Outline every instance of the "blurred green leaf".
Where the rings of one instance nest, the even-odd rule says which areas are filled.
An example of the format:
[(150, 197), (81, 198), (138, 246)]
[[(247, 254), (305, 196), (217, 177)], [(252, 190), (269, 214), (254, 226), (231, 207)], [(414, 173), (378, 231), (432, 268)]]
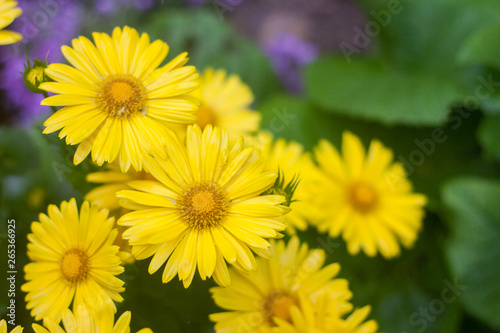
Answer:
[(500, 201), (500, 183), (491, 180), (474, 178), (459, 178), (448, 183), (443, 189), (443, 199), (450, 211), (449, 220), (449, 226), (451, 230), (451, 237), (446, 247), (446, 252), (452, 273), (460, 284), (466, 286), (461, 290), (463, 294), (460, 299), (465, 308), (473, 315), (483, 320), (496, 329), (500, 329), (500, 272), (500, 266), (496, 264), (500, 255), (500, 248), (497, 243), (500, 236), (500, 211), (497, 206)]
[(26, 130), (19, 128), (9, 128), (1, 126), (0, 129), (0, 175), (13, 174), (21, 174), (28, 168), (33, 165), (36, 165), (40, 163), (40, 159), (35, 142), (31, 138)]
[(500, 24), (496, 21), (494, 24), (490, 25), (483, 29), (476, 32), (466, 41), (458, 55), (458, 59), (462, 62), (468, 64), (485, 64), (500, 70), (500, 57), (498, 56), (500, 53)]
[(500, 113), (500, 96), (492, 96), (492, 97), (484, 101), (482, 105), (482, 111), (487, 114), (495, 115), (499, 115)]
[[(500, 13), (500, 2), (493, 0), (423, 0), (417, 1), (403, 0), (398, 8), (400, 12), (390, 16), (390, 21), (381, 34), (381, 52), (397, 66), (413, 71), (422, 71), (452, 76), (459, 66), (456, 60), (456, 55), (467, 38), (476, 31), (498, 20)], [(387, 1), (380, 10), (387, 10)]]
[(492, 115), (490, 116), (486, 116), (482, 121), (480, 126), (478, 130), (478, 139), (482, 146), (485, 151), (487, 158), (500, 159), (500, 115)]
[(311, 100), (332, 112), (345, 114), (389, 124), (430, 125), (437, 125), (444, 121), (450, 106), (457, 98), (468, 95), (464, 92), (476, 88), (476, 84), (469, 88), (463, 78), (462, 65), (457, 60), (457, 55), (470, 36), (496, 21), (500, 13), (500, 2), (490, 0), (467, 1), (447, 0), (432, 0), (408, 1), (362, 1), (367, 15), (367, 24), (359, 27), (356, 36), (346, 49), (360, 49), (362, 44), (371, 45), (379, 60), (358, 59), (346, 54), (346, 59), (337, 58), (323, 59), (310, 67), (306, 73), (307, 91)]
[(315, 103), (317, 103), (331, 112), (359, 117), (363, 119), (377, 121), (387, 124), (430, 125), (438, 125), (445, 121), (450, 105), (461, 96), (459, 89), (453, 81), (446, 77), (442, 77), (431, 74), (399, 71), (385, 67), (381, 62), (369, 60), (356, 59), (349, 63), (345, 58), (324, 58), (313, 64), (306, 71), (307, 96)]

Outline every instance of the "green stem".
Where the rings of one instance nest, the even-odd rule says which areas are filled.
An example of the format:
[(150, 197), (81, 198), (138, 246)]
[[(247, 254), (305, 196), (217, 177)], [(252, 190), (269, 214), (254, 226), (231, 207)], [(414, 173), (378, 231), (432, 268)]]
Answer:
[[(55, 106), (51, 106), (51, 108), (54, 113), (58, 111), (56, 107)], [(48, 93), (45, 91), (44, 90), (43, 95), (46, 99), (47, 98), (49, 97)]]

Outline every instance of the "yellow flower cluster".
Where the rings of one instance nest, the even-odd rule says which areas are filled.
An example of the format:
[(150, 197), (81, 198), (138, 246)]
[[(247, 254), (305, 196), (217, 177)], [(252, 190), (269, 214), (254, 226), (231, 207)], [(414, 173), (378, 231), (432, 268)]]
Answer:
[[(375, 332), (378, 326), (374, 320), (365, 321), (371, 308), (353, 309), (347, 280), (335, 278), (340, 269), (338, 263), (324, 266), (325, 252), (300, 243), (297, 234), (312, 225), (334, 237), (342, 235), (351, 255), (362, 251), (371, 256), (381, 253), (386, 259), (400, 254), (400, 245), (412, 247), (420, 229), (426, 197), (414, 193), (401, 165), (393, 162), (392, 152), (375, 139), (366, 153), (359, 138), (348, 132), (343, 134), (342, 155), (326, 140), (321, 141), (312, 153), (306, 152), (300, 143), (286, 141), (260, 129), (260, 114), (250, 108), (254, 98), (249, 87), (235, 75), (209, 68), (200, 77), (194, 66), (186, 66), (188, 54), (182, 53), (163, 65), (169, 49), (168, 45), (128, 27), (114, 29), (112, 35), (93, 33), (93, 42), (85, 37), (74, 39), (71, 46), (62, 46), (62, 52), (70, 64), (51, 64), (44, 72), (54, 81), (42, 83), (39, 88), (52, 93), (41, 104), (61, 108), (46, 121), (44, 133), (56, 132), (71, 145), (78, 145), (73, 162), (79, 165), (88, 155), (103, 170), (86, 175), (88, 182), (100, 184), (87, 194), (79, 211), (75, 199), (52, 206), (32, 224), (27, 253), (32, 262), (25, 266), (26, 282), (21, 288), (26, 294), (27, 307), (36, 321), (43, 319), (44, 326), (34, 325), (36, 333), (62, 332), (61, 319), (67, 332), (129, 332), (130, 312), (125, 312), (114, 325), (115, 302), (121, 302), (124, 282), (117, 276), (124, 271), (123, 263), (151, 258), (148, 271), (151, 275), (163, 267), (162, 282), (167, 283), (177, 276), (188, 289), (197, 271), (202, 280), (212, 278), (219, 286), (211, 290), (216, 304), (229, 311), (211, 315), (217, 332), (278, 332), (282, 333), (331, 332)], [(288, 243), (274, 239), (283, 237), (283, 230), (293, 237)]]
[(369, 306), (356, 310), (345, 319), (346, 315), (352, 311), (353, 307), (349, 301), (352, 296), (346, 279), (334, 279), (340, 269), (340, 265), (335, 263), (322, 267), (325, 260), (325, 251), (320, 249), (310, 250), (306, 244), (300, 245), (298, 238), (294, 236), (287, 245), (282, 241), (274, 242), (271, 249), (272, 255), (270, 259), (257, 259), (257, 270), (246, 274), (234, 269), (230, 270), (232, 284), (226, 288), (217, 287), (210, 290), (217, 305), (230, 311), (210, 315), (211, 320), (215, 322), (216, 332), (260, 332), (299, 333), (316, 332), (321, 333), (353, 332), (375, 333), (378, 327), (375, 321), (371, 320), (363, 323), (370, 310)]

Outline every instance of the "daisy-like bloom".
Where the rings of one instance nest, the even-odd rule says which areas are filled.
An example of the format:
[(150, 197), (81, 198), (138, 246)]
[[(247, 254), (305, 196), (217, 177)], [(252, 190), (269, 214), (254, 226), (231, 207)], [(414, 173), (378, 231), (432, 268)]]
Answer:
[(260, 126), (261, 116), (259, 112), (251, 110), (250, 106), (254, 99), (254, 97), (249, 87), (235, 74), (228, 76), (223, 69), (216, 70), (207, 68), (201, 78), (199, 89), (195, 91), (192, 95), (202, 101), (197, 117), (196, 123), (203, 129), (208, 124), (222, 128), (227, 130), (230, 140), (235, 141), (241, 136), (245, 137), (250, 134), (259, 130)]
[(0, 0), (0, 45), (7, 45), (15, 43), (19, 41), (23, 38), (21, 34), (11, 31), (3, 29), (11, 24), (14, 20), (22, 14), (22, 9), (17, 7), (17, 2), (12, 0)]
[(339, 313), (338, 309), (336, 296), (329, 290), (319, 296), (314, 304), (301, 292), (299, 295), (298, 305), (293, 305), (290, 309), (290, 320), (288, 321), (278, 317), (275, 320), (277, 327), (273, 328), (273, 333), (376, 333), (378, 326), (375, 320), (371, 320), (363, 322), (369, 314), (370, 310), (370, 306), (366, 306), (360, 309), (357, 309), (345, 319), (343, 315)]
[(158, 180), (131, 181), (127, 184), (137, 191), (124, 190), (118, 193), (124, 207), (135, 210), (119, 219), (118, 224), (129, 227), (122, 235), (133, 247), (132, 254), (139, 260), (153, 256), (148, 273), (153, 274), (166, 262), (162, 281), (167, 284), (177, 273), (186, 288), (190, 285), (197, 267), (202, 280), (213, 276), (218, 285), (227, 286), (230, 282), (226, 261), (244, 270), (252, 270), (255, 266), (255, 259), (251, 250), (262, 256), (269, 254), (269, 244), (266, 238), (280, 237), (279, 231), (286, 229), (283, 223), (284, 215), (290, 209), (281, 205), (286, 198), (279, 195), (260, 195), (273, 185), (277, 176), (275, 171), (264, 171), (265, 161), (252, 147), (245, 147), (241, 137), (229, 151), (227, 131), (207, 125), (202, 133), (198, 125), (188, 126), (185, 147), (172, 133), (169, 139), (170, 145), (166, 147), (168, 159), (144, 157), (145, 168)]
[[(111, 306), (104, 306), (100, 311), (93, 311), (84, 305), (78, 306), (74, 313), (67, 308), (63, 314), (62, 321), (65, 329), (61, 328), (58, 324), (50, 318), (44, 318), (43, 323), (45, 327), (35, 324), (31, 325), (36, 333), (121, 333), (130, 333), (130, 327), (131, 315), (130, 311), (123, 313), (115, 323), (114, 318), (114, 312)], [(145, 328), (138, 331), (137, 333), (153, 333), (149, 328)]]
[(118, 254), (118, 246), (112, 244), (116, 237), (118, 231), (114, 228), (114, 218), (108, 218), (108, 210), (99, 210), (97, 206), (84, 202), (79, 215), (75, 199), (62, 203), (60, 209), (54, 205), (48, 205), (48, 216), (44, 214), (39, 215), (40, 222), (33, 222), (31, 226), (32, 233), (28, 235), (28, 257), (33, 261), (24, 267), (26, 283), (20, 289), (26, 293), (27, 309), (31, 309), (31, 315), (37, 320), (50, 316), (55, 322), (59, 322), (64, 311), (73, 303), (73, 309), (82, 304), (86, 304), (97, 309), (108, 303), (116, 312), (114, 301), (122, 302), (123, 298), (118, 294), (124, 290), (123, 282), (115, 276), (124, 271)]
[(281, 172), (285, 175), (285, 185), (295, 177), (299, 177), (299, 182), (294, 194), (293, 201), (290, 206), (293, 210), (286, 216), (287, 226), (286, 231), (290, 234), (296, 234), (296, 229), (305, 230), (308, 226), (307, 222), (315, 210), (308, 202), (305, 193), (307, 186), (308, 180), (318, 176), (319, 171), (313, 163), (309, 153), (304, 152), (304, 148), (300, 143), (294, 142), (288, 142), (282, 138), (274, 140), (272, 134), (265, 131), (260, 131), (256, 136), (250, 137), (250, 145), (262, 150), (262, 154), (267, 160), (267, 164), (266, 169)]
[[(7, 324), (5, 320), (4, 319), (0, 321), (0, 333), (7, 333)], [(19, 325), (14, 328), (14, 329), (9, 332), (12, 333), (22, 333), (24, 328)]]
[(216, 304), (220, 307), (230, 311), (210, 315), (210, 319), (215, 322), (215, 329), (217, 333), (241, 332), (255, 332), (264, 333), (273, 332), (280, 320), (293, 324), (293, 311), (304, 311), (300, 295), (315, 304), (323, 293), (329, 292), (336, 301), (335, 308), (329, 309), (339, 315), (343, 315), (352, 310), (352, 305), (348, 302), (352, 295), (348, 287), (348, 282), (343, 279), (334, 279), (340, 269), (340, 265), (336, 263), (322, 267), (325, 260), (325, 252), (319, 249), (309, 250), (307, 244), (300, 245), (298, 237), (293, 237), (286, 246), (283, 241), (273, 242), (272, 257), (268, 260), (257, 258), (257, 270), (246, 273), (230, 268), (231, 282), (230, 286), (226, 288), (215, 287), (210, 290)]
[(56, 106), (64, 106), (46, 121), (44, 133), (51, 133), (60, 130), (60, 138), (66, 137), (66, 143), (72, 145), (79, 144), (74, 157), (74, 163), (78, 164), (92, 152), (92, 160), (99, 165), (118, 159), (121, 168), (125, 173), (131, 165), (139, 172), (142, 168), (141, 154), (153, 153), (162, 156), (168, 124), (185, 124), (195, 122), (198, 108), (197, 101), (187, 94), (198, 87), (198, 74), (193, 66), (182, 66), (187, 62), (186, 53), (181, 54), (162, 67), (158, 68), (167, 55), (169, 48), (167, 44), (159, 40), (150, 43), (148, 34), (139, 35), (135, 29), (126, 27), (114, 29), (112, 36), (102, 33), (93, 33), (94, 44), (84, 36), (73, 40), (72, 47), (63, 46), (62, 51), (65, 57), (73, 67), (62, 64), (51, 64), (45, 71), (55, 82), (43, 83), (39, 88), (57, 94), (43, 100), (41, 105)]
[(342, 234), (347, 244), (349, 253), (356, 254), (362, 249), (368, 256), (375, 256), (379, 251), (385, 258), (391, 258), (400, 254), (399, 240), (406, 248), (412, 246), (422, 225), (426, 196), (412, 192), (412, 186), (406, 177), (403, 165), (393, 161), (393, 152), (377, 140), (372, 141), (366, 153), (359, 138), (350, 132), (343, 132), (342, 155), (326, 140), (322, 140), (315, 149), (315, 155), (324, 177), (310, 193), (317, 211), (324, 214), (318, 222), (318, 229), (322, 232), (328, 231), (332, 238)]

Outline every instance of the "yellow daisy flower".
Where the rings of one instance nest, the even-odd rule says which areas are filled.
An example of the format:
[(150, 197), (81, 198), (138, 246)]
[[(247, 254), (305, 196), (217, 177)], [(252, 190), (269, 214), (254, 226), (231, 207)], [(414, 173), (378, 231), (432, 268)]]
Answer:
[[(50, 318), (44, 318), (44, 324), (45, 328), (37, 324), (33, 324), (32, 326), (35, 333), (121, 333), (130, 333), (130, 325), (131, 315), (130, 311), (123, 313), (115, 323), (114, 318), (114, 310), (109, 306), (104, 307), (100, 312), (94, 313), (84, 305), (79, 305), (74, 314), (68, 309), (65, 310), (62, 319), (65, 330), (63, 329), (54, 321)], [(148, 328), (143, 328), (136, 333), (152, 333), (152, 330)]]
[(406, 248), (412, 246), (422, 225), (426, 196), (412, 192), (412, 186), (406, 177), (404, 168), (399, 162), (393, 162), (393, 152), (385, 147), (377, 140), (372, 140), (369, 149), (365, 151), (359, 138), (349, 132), (344, 132), (342, 146), (343, 159), (337, 150), (326, 140), (321, 140), (314, 152), (324, 177), (323, 181), (317, 183), (315, 190), (311, 190), (311, 196), (308, 200), (313, 201), (317, 211), (324, 213), (318, 224), (318, 229), (322, 232), (329, 231), (330, 236), (335, 237), (342, 233), (351, 254), (356, 254), (362, 249), (368, 256), (375, 256), (379, 251), (385, 258), (391, 258), (400, 254), (399, 240)]
[(120, 302), (124, 299), (118, 294), (124, 290), (123, 282), (115, 276), (124, 271), (118, 256), (118, 246), (112, 245), (117, 235), (116, 229), (112, 230), (114, 223), (114, 218), (109, 218), (107, 209), (100, 210), (94, 205), (84, 202), (79, 215), (75, 199), (71, 199), (69, 202), (63, 201), (60, 209), (54, 205), (48, 205), (48, 216), (44, 214), (39, 215), (40, 222), (33, 222), (31, 226), (32, 233), (28, 235), (28, 257), (33, 261), (24, 267), (26, 283), (20, 289), (26, 293), (27, 309), (31, 309), (31, 315), (37, 320), (50, 316), (55, 322), (59, 322), (64, 311), (73, 301), (73, 309), (83, 303), (96, 307), (108, 304), (117, 311), (113, 300)]
[(363, 322), (369, 314), (370, 310), (370, 306), (366, 306), (360, 309), (355, 309), (346, 319), (338, 310), (338, 301), (334, 293), (328, 290), (319, 296), (314, 305), (303, 293), (299, 293), (298, 302), (299, 305), (293, 305), (290, 309), (290, 317), (289, 321), (283, 319), (278, 317), (275, 320), (277, 326), (273, 328), (272, 333), (374, 333), (378, 330), (378, 323), (374, 320)]
[(275, 171), (264, 172), (265, 160), (251, 147), (244, 147), (242, 137), (229, 151), (227, 131), (207, 125), (202, 133), (198, 125), (188, 127), (185, 147), (172, 133), (169, 139), (170, 144), (166, 147), (169, 158), (165, 160), (144, 156), (145, 167), (158, 181), (132, 181), (127, 184), (137, 191), (122, 191), (118, 193), (124, 207), (135, 210), (119, 219), (118, 224), (130, 227), (122, 236), (133, 246), (132, 253), (139, 261), (154, 255), (149, 267), (149, 274), (155, 273), (166, 261), (162, 282), (167, 283), (177, 274), (186, 288), (191, 284), (197, 266), (200, 275), (203, 280), (212, 276), (219, 285), (226, 286), (230, 282), (226, 261), (237, 265), (240, 269), (249, 270), (255, 268), (255, 260), (251, 250), (260, 255), (268, 254), (269, 244), (265, 238), (281, 236), (278, 231), (284, 230), (283, 215), (290, 209), (281, 205), (286, 198), (279, 195), (259, 196), (272, 186), (277, 176)]
[(191, 94), (203, 102), (196, 117), (198, 117), (196, 123), (203, 129), (208, 124), (222, 128), (227, 130), (230, 140), (235, 141), (241, 136), (246, 136), (259, 130), (260, 126), (261, 116), (259, 112), (251, 110), (250, 106), (254, 99), (251, 89), (245, 84), (241, 80), (237, 75), (227, 75), (225, 70), (221, 69), (217, 70), (207, 68), (201, 78), (199, 89)]
[(296, 233), (296, 229), (305, 230), (308, 226), (307, 222), (315, 209), (310, 205), (306, 199), (305, 193), (308, 180), (318, 175), (319, 171), (312, 161), (309, 153), (304, 152), (304, 148), (300, 143), (294, 142), (288, 142), (281, 137), (274, 141), (272, 133), (261, 131), (256, 136), (250, 137), (249, 144), (262, 150), (262, 154), (267, 160), (266, 170), (273, 170), (277, 172), (283, 172), (285, 176), (285, 184), (291, 181), (294, 176), (298, 176), (300, 180), (294, 194), (293, 201), (290, 206), (293, 210), (286, 216), (287, 232), (292, 235)]
[[(0, 333), (7, 333), (7, 324), (5, 320), (4, 319), (0, 321)], [(14, 328), (14, 329), (9, 332), (12, 333), (22, 333), (24, 328), (19, 325)]]
[(17, 7), (17, 1), (9, 0), (0, 0), (0, 45), (6, 45), (15, 43), (19, 41), (23, 38), (21, 34), (8, 30), (4, 30), (4, 28), (11, 24), (14, 20), (22, 14), (22, 9)]
[(340, 265), (336, 263), (322, 267), (325, 260), (325, 252), (319, 249), (309, 250), (307, 244), (300, 245), (298, 237), (293, 237), (286, 246), (283, 241), (272, 242), (272, 256), (269, 260), (257, 259), (257, 270), (246, 273), (230, 268), (231, 284), (228, 288), (215, 287), (210, 290), (215, 303), (220, 307), (230, 311), (210, 315), (210, 319), (215, 322), (215, 329), (217, 333), (235, 332), (254, 332), (267, 333), (272, 331), (280, 320), (292, 323), (292, 309), (296, 308), (300, 311), (304, 311), (300, 298), (301, 292), (311, 303), (316, 303), (323, 293), (328, 292), (336, 299), (335, 308), (329, 309), (342, 316), (351, 310), (352, 306), (348, 301), (352, 296), (345, 279), (333, 279), (340, 270)]
[(56, 82), (43, 83), (39, 88), (57, 94), (43, 100), (41, 105), (56, 106), (66, 106), (50, 117), (45, 123), (44, 133), (51, 133), (62, 129), (59, 136), (66, 137), (66, 144), (79, 145), (74, 157), (74, 164), (82, 162), (92, 150), (92, 160), (99, 165), (118, 159), (121, 169), (126, 172), (131, 165), (139, 172), (142, 168), (141, 154), (154, 153), (163, 156), (162, 146), (165, 142), (167, 126), (174, 123), (187, 124), (195, 121), (198, 108), (196, 99), (186, 95), (198, 87), (198, 74), (193, 66), (182, 66), (187, 62), (186, 53), (181, 54), (162, 67), (158, 68), (168, 54), (169, 46), (158, 39), (151, 44), (148, 34), (139, 35), (135, 29), (125, 27), (114, 29), (112, 36), (102, 33), (93, 33), (94, 44), (84, 36), (72, 41), (72, 47), (62, 46), (62, 53), (73, 67), (62, 64), (50, 64), (45, 72)]

